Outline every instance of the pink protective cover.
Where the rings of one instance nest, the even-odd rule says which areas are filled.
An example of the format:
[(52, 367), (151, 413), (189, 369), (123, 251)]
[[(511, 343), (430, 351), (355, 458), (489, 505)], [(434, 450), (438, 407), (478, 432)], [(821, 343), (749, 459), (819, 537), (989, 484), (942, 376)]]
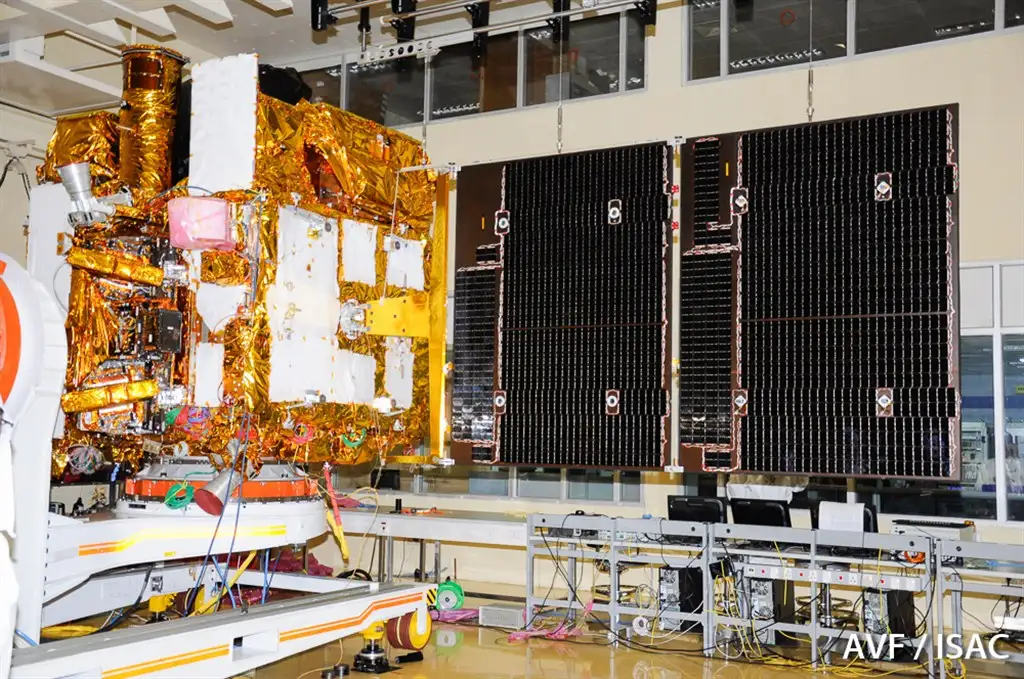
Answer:
[(234, 241), (233, 225), (231, 221), (228, 202), (219, 198), (197, 197), (179, 197), (170, 200), (167, 205), (169, 218), (171, 243), (174, 247), (191, 250), (234, 250)]

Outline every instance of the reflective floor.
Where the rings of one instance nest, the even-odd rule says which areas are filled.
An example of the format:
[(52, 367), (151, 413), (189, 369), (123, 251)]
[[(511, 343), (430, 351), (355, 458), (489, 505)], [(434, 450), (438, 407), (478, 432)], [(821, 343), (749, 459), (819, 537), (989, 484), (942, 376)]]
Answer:
[[(506, 635), (489, 630), (450, 626), (437, 628), (421, 662), (403, 666), (386, 677), (414, 679), (501, 679), (515, 677), (539, 679), (754, 679), (768, 675), (781, 679), (813, 676), (869, 679), (882, 673), (872, 674), (834, 668), (832, 672), (813, 672), (807, 667), (788, 667), (708, 660), (692, 655), (670, 653), (658, 654), (620, 648), (613, 649), (593, 637), (591, 642), (559, 642), (540, 640), (510, 643)], [(261, 669), (254, 674), (257, 679), (318, 679), (323, 668), (343, 661), (351, 664), (352, 656), (361, 648), (361, 638), (352, 638), (343, 643), (343, 655), (336, 643)], [(903, 677), (928, 677), (924, 672), (904, 665), (892, 666)], [(983, 676), (971, 671), (971, 679)]]

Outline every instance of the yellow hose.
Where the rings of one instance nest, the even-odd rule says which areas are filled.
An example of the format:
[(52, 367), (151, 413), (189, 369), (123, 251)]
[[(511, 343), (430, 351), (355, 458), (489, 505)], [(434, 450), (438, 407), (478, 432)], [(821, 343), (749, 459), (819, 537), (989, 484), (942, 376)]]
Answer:
[(48, 639), (64, 639), (80, 637), (95, 633), (99, 628), (86, 625), (59, 625), (45, 628), (42, 629), (40, 633), (41, 638)]
[(334, 536), (339, 544), (343, 561), (346, 562), (349, 560), (349, 549), (347, 541), (341, 526), (335, 520), (331, 509), (327, 509), (326, 513), (327, 521), (331, 529)]
[(235, 585), (240, 577), (248, 567), (258, 553), (254, 549), (241, 564), (225, 586), (222, 586), (217, 596), (213, 598), (194, 611), (190, 616), (205, 614), (216, 605), (219, 600)]

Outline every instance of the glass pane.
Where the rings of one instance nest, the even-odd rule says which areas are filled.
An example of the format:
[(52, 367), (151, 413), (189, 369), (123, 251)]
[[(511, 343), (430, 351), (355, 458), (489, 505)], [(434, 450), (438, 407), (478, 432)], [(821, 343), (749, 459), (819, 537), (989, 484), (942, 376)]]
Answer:
[(610, 501), (614, 500), (614, 472), (601, 470), (585, 470), (573, 469), (567, 471), (568, 481), (568, 498), (575, 500)]
[[(533, 29), (525, 32), (526, 66), (526, 105), (573, 99), (618, 91), (620, 38), (619, 33), (619, 15), (609, 15), (570, 22), (568, 48), (555, 42), (550, 28)], [(564, 55), (559, 55), (564, 48)]]
[(1020, 26), (1024, 25), (1024, 0), (1006, 0), (1005, 11), (1005, 23), (1006, 27)]
[(518, 496), (526, 498), (553, 499), (560, 499), (561, 472), (559, 468), (521, 468), (517, 471), (518, 485)]
[(1021, 449), (1024, 445), (1024, 335), (1005, 335), (1003, 341), (1004, 405), (1005, 427), (1005, 461), (1010, 520), (1024, 520), (1024, 463), (1021, 456)]
[(642, 24), (636, 11), (630, 11), (626, 16), (626, 90), (642, 89), (645, 85), (646, 27)]
[(486, 57), (476, 65), (473, 58), (473, 45), (469, 43), (442, 48), (439, 54), (432, 59), (432, 94), (431, 119), (450, 118), (479, 112), (501, 110), (515, 107), (517, 103), (517, 67), (518, 33), (490, 36), (487, 44)]
[(812, 5), (811, 0), (773, 1), (755, 3), (751, 0), (730, 0), (731, 30), (729, 34), (729, 69), (731, 73), (752, 71), (809, 62), (813, 42), (813, 59), (817, 61), (846, 55), (846, 0), (819, 0)]
[(822, 501), (839, 502), (845, 503), (847, 499), (847, 484), (845, 478), (827, 478), (809, 477), (806, 486), (803, 490), (794, 493), (791, 503), (791, 508), (808, 509)]
[(947, 38), (994, 30), (994, 0), (857, 0), (856, 11), (856, 52), (863, 53), (930, 42)]
[(960, 337), (960, 361), (962, 408), (961, 429), (962, 454), (962, 483), (947, 483), (899, 480), (865, 481), (857, 482), (861, 501), (871, 502), (884, 513), (978, 519), (996, 519), (994, 448), (994, 393), (992, 337)]
[(341, 66), (329, 68), (305, 71), (300, 74), (304, 83), (312, 89), (311, 103), (326, 103), (337, 107), (341, 107)]
[(423, 489), (425, 493), (464, 495), (508, 496), (509, 469), (503, 467), (465, 466), (456, 466), (444, 469), (440, 468), (424, 469), (422, 473), (423, 477)]
[(349, 66), (347, 82), (348, 91), (347, 102), (348, 110), (360, 116), (391, 127), (421, 122), (423, 117), (424, 87), (424, 62), (418, 59), (408, 58), (396, 61)]
[(689, 79), (694, 80), (720, 76), (720, 43), (721, 33), (720, 10), (720, 0), (690, 0), (690, 52)]
[(624, 471), (620, 473), (620, 501), (626, 503), (640, 503), (642, 498), (641, 491), (642, 476), (641, 472), (629, 471)]

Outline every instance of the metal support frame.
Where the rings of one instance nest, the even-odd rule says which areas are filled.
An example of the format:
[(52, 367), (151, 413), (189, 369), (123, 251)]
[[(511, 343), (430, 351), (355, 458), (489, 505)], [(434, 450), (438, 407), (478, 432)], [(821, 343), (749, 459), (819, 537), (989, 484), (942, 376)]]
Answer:
[(243, 610), (226, 610), (212, 615), (196, 616), (153, 625), (147, 625), (50, 643), (45, 646), (14, 650), (11, 679), (26, 679), (43, 676), (58, 679), (99, 676), (115, 679), (148, 676), (158, 673), (163, 677), (225, 677), (234, 676), (359, 632), (378, 622), (382, 622), (416, 611), (425, 622), (427, 585), (384, 586), (374, 583), (342, 592), (302, 597)]
[[(946, 679), (945, 659), (936, 657), (935, 634), (946, 632), (945, 601), (950, 596), (953, 632), (963, 633), (963, 592), (1024, 599), (1024, 556), (1018, 547), (998, 544), (948, 541), (919, 535), (895, 535), (724, 524), (696, 524), (655, 519), (618, 519), (594, 516), (537, 514), (527, 518), (527, 620), (533, 620), (544, 608), (569, 617), (585, 607), (572, 576), (584, 559), (608, 561), (611, 581), (608, 603), (593, 604), (592, 611), (607, 617), (614, 643), (625, 626), (621, 618), (643, 616), (681, 623), (702, 623), (705, 655), (714, 656), (720, 626), (742, 627), (759, 636), (769, 630), (806, 635), (810, 640), (812, 665), (830, 664), (837, 643), (864, 632), (836, 627), (828, 604), (836, 587), (918, 593), (930, 602), (923, 621), (924, 633), (912, 641), (932, 675)], [(703, 611), (684, 613), (651, 610), (622, 604), (618, 566), (623, 560), (636, 565), (702, 568), (704, 589)], [(753, 580), (785, 581), (809, 586), (811, 597), (809, 620), (804, 623), (752, 619), (745, 593)], [(740, 594), (740, 617), (716, 610), (712, 566), (725, 561), (731, 562)], [(539, 597), (535, 587), (537, 558), (565, 562), (568, 597)], [(922, 553), (923, 562), (912, 564), (890, 555)], [(845, 548), (880, 554), (878, 559), (853, 556)], [(1008, 662), (1024, 664), (1023, 653), (1009, 653)], [(825, 614), (819, 615), (819, 597), (826, 601)], [(683, 537), (695, 540), (692, 544), (680, 544)], [(993, 584), (992, 578), (1002, 578), (1006, 584)], [(551, 529), (561, 530), (559, 535), (550, 536)], [(645, 554), (644, 548), (658, 552)]]

